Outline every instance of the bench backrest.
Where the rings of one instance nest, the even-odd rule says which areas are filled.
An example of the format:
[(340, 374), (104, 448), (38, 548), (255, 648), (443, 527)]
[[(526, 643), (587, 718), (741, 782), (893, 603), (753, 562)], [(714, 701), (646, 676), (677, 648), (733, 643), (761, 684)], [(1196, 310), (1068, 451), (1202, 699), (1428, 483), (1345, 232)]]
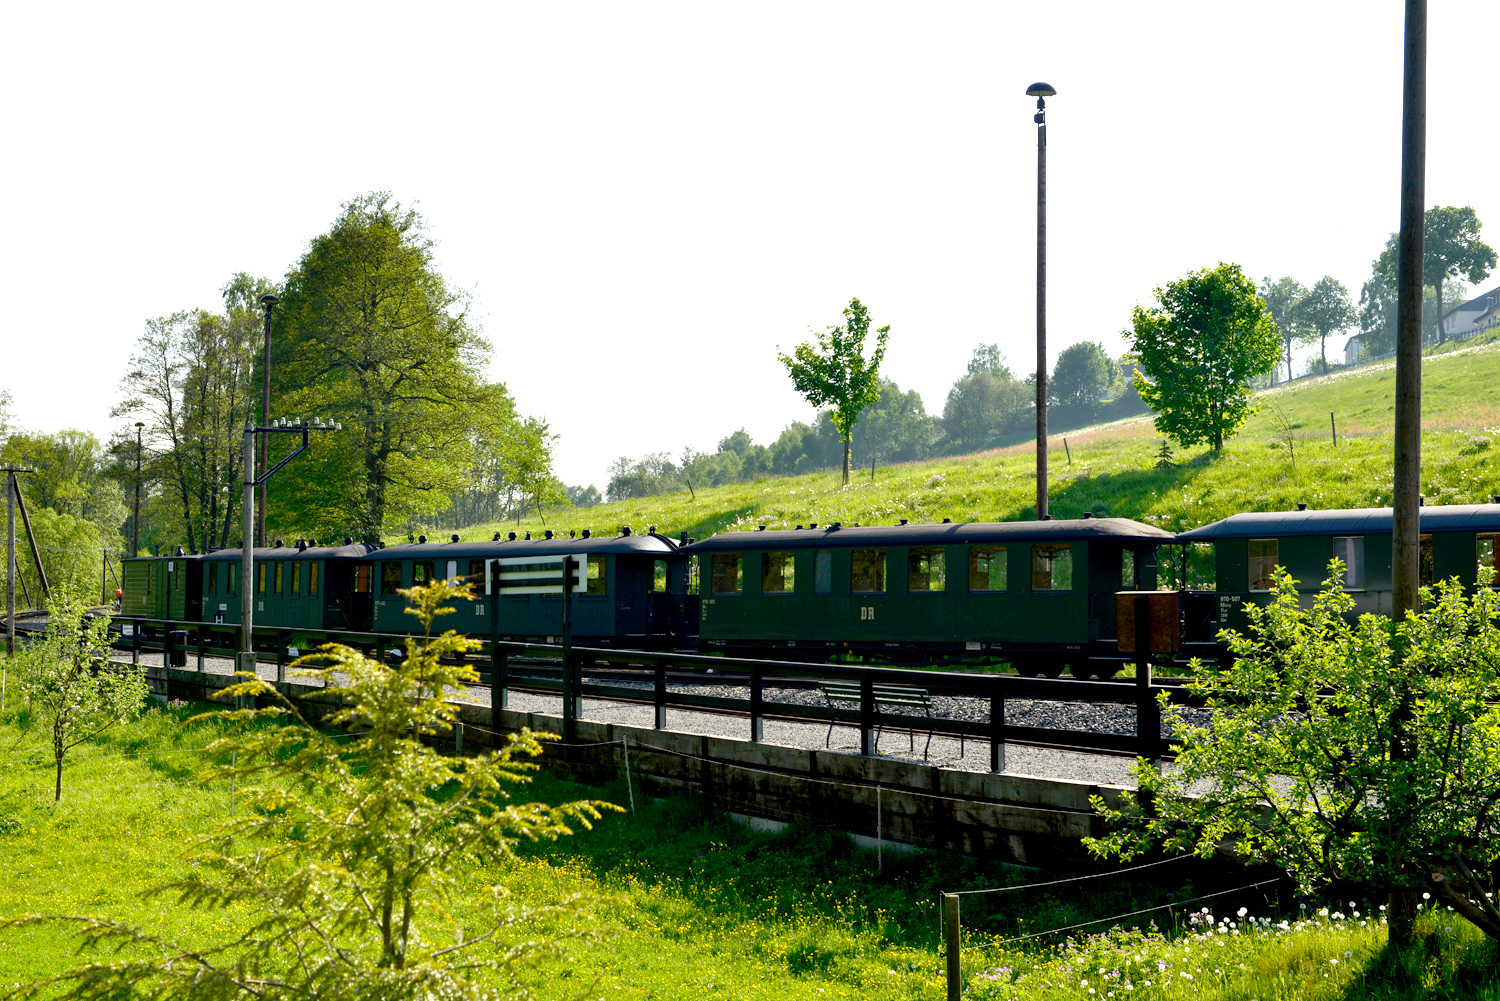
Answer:
[[(931, 710), (931, 697), (926, 690), (914, 687), (893, 685), (875, 685), (871, 688), (876, 705), (897, 705), (916, 706)], [(842, 682), (822, 682), (819, 687), (828, 701), (861, 701), (861, 687), (858, 683)]]

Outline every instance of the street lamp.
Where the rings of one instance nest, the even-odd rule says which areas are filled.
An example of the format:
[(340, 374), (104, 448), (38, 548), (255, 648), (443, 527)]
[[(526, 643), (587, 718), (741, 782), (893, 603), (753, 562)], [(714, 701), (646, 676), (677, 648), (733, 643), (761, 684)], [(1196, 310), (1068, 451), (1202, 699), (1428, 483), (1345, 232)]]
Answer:
[[(268, 293), (259, 298), (265, 310), (264, 325), (264, 355), (262, 421), (269, 424), (271, 349), (272, 309), (280, 301), (276, 295)], [(266, 465), (269, 449), (269, 436), (263, 436), (257, 472), (259, 481), (258, 514), (255, 540), (264, 546), (266, 538), (265, 522), (266, 516)]]
[(1036, 375), (1037, 493), (1036, 520), (1050, 520), (1048, 508), (1047, 457), (1047, 401), (1046, 300), (1046, 145), (1045, 98), (1055, 95), (1056, 91), (1048, 83), (1036, 82), (1027, 89), (1026, 94), (1037, 98), (1037, 110), (1033, 120), (1038, 125), (1037, 224), (1037, 360)]
[(139, 528), (141, 480), (142, 440), (143, 422), (137, 421), (134, 426), (137, 430), (137, 441), (135, 497), (133, 526), (132, 557), (139, 555)]

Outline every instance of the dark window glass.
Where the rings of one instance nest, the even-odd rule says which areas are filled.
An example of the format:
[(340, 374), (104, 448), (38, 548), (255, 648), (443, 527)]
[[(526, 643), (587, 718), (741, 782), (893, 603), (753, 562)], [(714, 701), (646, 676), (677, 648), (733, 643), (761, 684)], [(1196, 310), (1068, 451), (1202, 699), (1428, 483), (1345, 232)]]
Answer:
[(466, 581), (470, 588), (478, 592), (482, 592), (485, 579), (485, 561), (481, 559), (470, 559), (468, 566), (468, 573)]
[(665, 560), (654, 560), (653, 565), (652, 591), (656, 593), (665, 593), (668, 588), (668, 575), (667, 564)]
[(1073, 556), (1071, 544), (1033, 545), (1032, 590), (1037, 591), (1064, 591), (1072, 589)]
[(607, 590), (606, 567), (606, 558), (602, 556), (587, 556), (587, 594), (605, 594)]
[(831, 566), (831, 551), (815, 551), (814, 558), (814, 593), (819, 594), (831, 594), (832, 571)]
[(355, 589), (356, 593), (370, 593), (372, 589), (372, 566), (369, 564), (361, 564), (356, 566), (355, 581)]
[(1278, 563), (1278, 539), (1250, 539), (1249, 544), (1249, 589), (1253, 591), (1269, 591), (1273, 585), (1273, 571)]
[(739, 553), (715, 553), (712, 558), (711, 585), (713, 594), (736, 594), (742, 591), (741, 559)]
[(308, 595), (311, 596), (318, 594), (319, 573), (320, 561), (314, 561), (309, 563), (308, 582)]
[(795, 562), (794, 553), (790, 551), (762, 552), (761, 589), (763, 593), (793, 593), (795, 589)]
[(1008, 586), (1007, 551), (1005, 546), (984, 545), (969, 547), (968, 561), (969, 590), (974, 591), (1006, 591)]
[(851, 552), (852, 571), (851, 576), (851, 588), (854, 593), (883, 593), (886, 589), (886, 551), (881, 549), (856, 549)]
[(908, 564), (908, 592), (940, 592), (945, 590), (945, 551), (941, 548), (914, 548), (909, 551)]
[(395, 595), (402, 586), (403, 582), (403, 575), (401, 563), (394, 561), (387, 561), (382, 563), (380, 595)]
[(218, 575), (218, 564), (210, 564), (208, 576), (208, 593), (213, 594), (217, 593)]
[(413, 586), (423, 586), (431, 583), (434, 578), (434, 566), (432, 561), (416, 561), (413, 565)]

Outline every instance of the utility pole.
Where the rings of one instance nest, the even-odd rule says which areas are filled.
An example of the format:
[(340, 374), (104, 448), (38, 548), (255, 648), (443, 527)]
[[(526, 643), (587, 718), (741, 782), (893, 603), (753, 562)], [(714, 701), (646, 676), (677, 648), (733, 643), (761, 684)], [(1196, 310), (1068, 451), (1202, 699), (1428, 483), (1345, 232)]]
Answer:
[(1049, 84), (1038, 82), (1029, 87), (1026, 94), (1037, 98), (1037, 110), (1033, 119), (1038, 127), (1037, 164), (1037, 300), (1036, 316), (1037, 326), (1036, 411), (1036, 435), (1037, 487), (1036, 518), (1040, 521), (1049, 520), (1048, 504), (1047, 455), (1047, 364), (1046, 339), (1046, 146), (1045, 97), (1054, 96), (1056, 92)]
[(134, 512), (132, 522), (132, 557), (139, 557), (139, 531), (140, 509), (142, 453), (142, 430), (145, 423), (137, 421), (135, 425), (137, 432), (137, 445), (135, 479), (135, 497)]
[[(264, 307), (264, 361), (261, 418), (263, 423), (269, 425), (272, 317), (273, 307), (280, 301), (276, 295), (267, 293), (260, 300)], [(269, 434), (262, 439), (257, 476), (259, 487), (259, 511), (254, 538), (255, 544), (266, 545), (265, 521), (266, 517), (266, 466), (269, 450)]]
[(1407, 0), (1405, 24), (1401, 194), (1397, 268), (1398, 299), (1394, 446), (1393, 509), (1393, 618), (1398, 621), (1417, 607), (1420, 582), (1421, 360), (1423, 285), (1425, 177), (1426, 0)]

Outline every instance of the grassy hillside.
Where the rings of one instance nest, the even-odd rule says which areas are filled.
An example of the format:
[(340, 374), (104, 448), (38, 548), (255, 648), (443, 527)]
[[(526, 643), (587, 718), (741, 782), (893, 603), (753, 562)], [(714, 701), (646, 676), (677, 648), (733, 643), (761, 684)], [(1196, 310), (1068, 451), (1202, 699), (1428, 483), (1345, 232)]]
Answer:
[[(1172, 530), (1194, 527), (1241, 511), (1290, 509), (1300, 502), (1322, 508), (1388, 505), (1391, 495), (1394, 363), (1304, 381), (1260, 393), (1258, 412), (1216, 459), (1204, 447), (1175, 453), (1169, 468), (1157, 469), (1158, 438), (1148, 416), (1083, 429), (1051, 440), (1051, 513), (1058, 518), (1092, 514), (1134, 518)], [(612, 533), (625, 524), (640, 532), (652, 525), (665, 534), (701, 537), (727, 530), (830, 522), (888, 524), (905, 517), (914, 522), (1014, 520), (1034, 515), (1034, 448), (1029, 444), (878, 469), (873, 483), (866, 469), (844, 488), (836, 471), (705, 489), (548, 513), (544, 523), (533, 515), (519, 523), (476, 525), (462, 532), (465, 538), (484, 538), (495, 532), (592, 529)], [(1423, 492), (1430, 503), (1476, 503), (1500, 492), (1494, 437), (1500, 433), (1500, 341), (1424, 358)], [(1337, 417), (1339, 441), (1331, 442), (1329, 412)]]

